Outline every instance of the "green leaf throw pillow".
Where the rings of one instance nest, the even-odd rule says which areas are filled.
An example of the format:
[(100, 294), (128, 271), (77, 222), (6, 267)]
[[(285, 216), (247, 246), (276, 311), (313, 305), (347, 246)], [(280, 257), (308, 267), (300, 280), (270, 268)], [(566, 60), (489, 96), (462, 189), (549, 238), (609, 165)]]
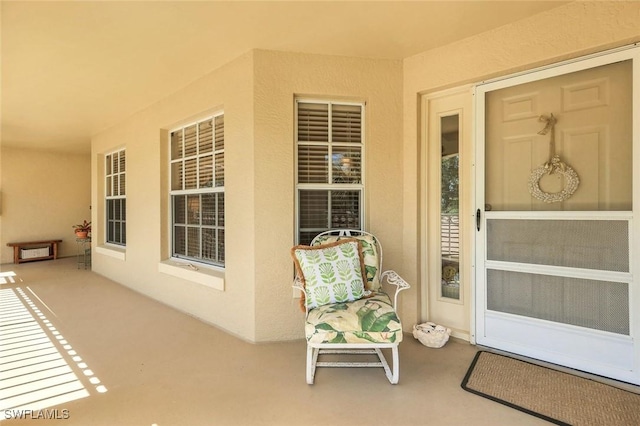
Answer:
[(365, 292), (365, 266), (363, 260), (361, 243), (355, 239), (343, 239), (336, 242), (318, 246), (296, 246), (292, 248), (291, 253), (296, 266), (296, 272), (301, 279), (305, 289), (306, 306), (310, 309), (332, 303), (339, 303), (357, 300), (363, 297)]
[(380, 259), (378, 251), (378, 243), (376, 239), (373, 235), (335, 236), (337, 235), (324, 235), (315, 239), (314, 245), (325, 245), (330, 243), (347, 239), (355, 239), (361, 242), (361, 247), (363, 259), (365, 267), (365, 289), (377, 292), (381, 291), (380, 275), (382, 271), (380, 271)]

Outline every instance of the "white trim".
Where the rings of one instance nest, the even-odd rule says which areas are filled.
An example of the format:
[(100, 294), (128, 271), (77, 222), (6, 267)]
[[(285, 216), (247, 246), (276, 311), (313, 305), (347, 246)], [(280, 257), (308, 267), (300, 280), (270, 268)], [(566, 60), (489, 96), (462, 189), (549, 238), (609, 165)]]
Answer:
[[(487, 317), (488, 327), (496, 337), (485, 339), (484, 346), (497, 347), (502, 350), (537, 359), (548, 360), (557, 364), (569, 366), (584, 371), (593, 371), (594, 364), (599, 364), (606, 377), (631, 382), (637, 381), (636, 374), (633, 370), (633, 360), (630, 350), (634, 343), (632, 337), (598, 330), (585, 329), (580, 327), (502, 313), (487, 311)], [(613, 347), (619, 355), (614, 362), (606, 364), (600, 364), (601, 352), (611, 350)], [(511, 324), (517, 323), (519, 327), (508, 329), (500, 326), (507, 323)], [(533, 348), (530, 344), (531, 340), (539, 342), (539, 347)], [(571, 345), (567, 344), (570, 338), (576, 342)]]
[(582, 268), (566, 267), (550, 265), (532, 264), (506, 261), (486, 260), (485, 265), (486, 269), (501, 271), (514, 272), (541, 275), (557, 276), (569, 278), (621, 283), (630, 283), (634, 280), (631, 273), (626, 272), (606, 271)]
[(110, 244), (104, 244), (106, 245), (96, 246), (95, 249), (96, 253), (124, 261), (126, 260), (126, 249), (122, 246), (118, 246)]
[[(598, 65), (603, 65), (613, 63), (606, 60), (606, 56), (635, 49), (640, 46), (640, 42), (636, 42), (636, 43), (591, 54), (539, 67), (486, 80), (476, 83), (476, 87), (477, 87), (487, 84), (491, 84), (505, 80), (522, 76), (526, 76), (543, 72), (550, 71), (552, 76), (558, 75), (553, 70), (561, 66), (569, 65), (603, 57), (605, 57), (605, 62)], [(534, 78), (528, 81), (538, 80), (541, 78)]]
[[(299, 194), (301, 190), (316, 191), (354, 191), (359, 192), (360, 196), (359, 214), (360, 230), (366, 230), (366, 184), (366, 101), (343, 100), (331, 98), (311, 97), (294, 97), (294, 195), (295, 199), (294, 208), (295, 243), (299, 245), (300, 225), (300, 198)], [(298, 183), (298, 149), (300, 145), (311, 146), (328, 146), (328, 156), (332, 156), (334, 146), (341, 147), (360, 147), (360, 183), (332, 183), (332, 159), (328, 158), (328, 183)], [(298, 137), (298, 103), (308, 103), (328, 106), (328, 133), (329, 137), (327, 142), (313, 141), (307, 141), (299, 142)], [(361, 142), (332, 142), (332, 125), (333, 105), (359, 106), (361, 110), (361, 121), (360, 126)], [(331, 218), (327, 217), (328, 225), (331, 230)], [(327, 215), (332, 215), (330, 207)], [(328, 202), (331, 208), (331, 201), (330, 196)]]
[(633, 213), (629, 211), (606, 211), (601, 211), (488, 211), (484, 213), (484, 223), (488, 219), (513, 220), (593, 220), (610, 221), (614, 220), (621, 221), (629, 221), (633, 218)]
[[(201, 196), (207, 194), (223, 194), (222, 198), (226, 196), (225, 187), (226, 179), (221, 186), (215, 186), (216, 174), (215, 169), (217, 155), (223, 154), (223, 165), (227, 164), (224, 160), (225, 145), (220, 149), (216, 149), (216, 119), (225, 116), (224, 110), (216, 110), (216, 112), (201, 116), (196, 119), (186, 120), (181, 124), (167, 131), (167, 163), (168, 177), (167, 181), (168, 187), (168, 212), (167, 216), (168, 228), (168, 253), (172, 258), (188, 264), (194, 262), (214, 268), (224, 268), (225, 261), (220, 265), (217, 258), (214, 262), (203, 258), (196, 258), (185, 255), (178, 257), (174, 251), (174, 233), (176, 226), (174, 222), (174, 197), (194, 195)], [(184, 181), (181, 189), (172, 189), (173, 183), (173, 165), (180, 163), (184, 165), (187, 160), (194, 160), (196, 164), (196, 188), (184, 189)], [(202, 155), (211, 156), (212, 166), (212, 186), (200, 186), (200, 160)], [(211, 151), (203, 154), (200, 151), (200, 123), (211, 121), (212, 130)], [(196, 138), (196, 149), (194, 155), (184, 156), (184, 135), (186, 128), (195, 126)], [(173, 159), (172, 133), (181, 132), (183, 145), (179, 158)], [(184, 224), (185, 234), (189, 227), (196, 227), (201, 231), (205, 229), (221, 230), (225, 231), (225, 225), (194, 225)], [(216, 200), (215, 216), (217, 217), (219, 212)], [(225, 202), (225, 212), (222, 216), (226, 218), (226, 199)], [(202, 244), (200, 244), (200, 254), (202, 254)], [(183, 177), (186, 169), (182, 169)], [(218, 257), (218, 251), (216, 247), (216, 257)], [(227, 175), (223, 174), (223, 181)], [(226, 236), (225, 238), (225, 250), (226, 248)]]
[(179, 278), (221, 291), (225, 291), (225, 285), (224, 272), (219, 269), (213, 269), (199, 263), (194, 267), (198, 270), (191, 269), (188, 265), (194, 265), (194, 263), (175, 260), (166, 260), (158, 263), (158, 272)]
[[(104, 226), (103, 241), (105, 245), (114, 245), (126, 248), (126, 226), (127, 220), (116, 220), (111, 217), (109, 209), (109, 202), (113, 200), (124, 200), (125, 204), (124, 209), (124, 214), (126, 218), (126, 206), (127, 192), (126, 188), (127, 176), (129, 168), (127, 161), (126, 146), (113, 150), (104, 154), (104, 174), (103, 178), (104, 190)], [(125, 225), (124, 236), (121, 229), (121, 240), (123, 236), (125, 243), (121, 244), (117, 242), (109, 240), (109, 222)], [(114, 155), (118, 155), (118, 165), (120, 165), (120, 157), (124, 154), (125, 171), (118, 170), (117, 174), (113, 169), (113, 159)], [(125, 178), (125, 183), (124, 194), (120, 194), (119, 186), (123, 175)], [(114, 186), (114, 177), (118, 177), (118, 190)], [(111, 188), (108, 188), (107, 181), (111, 177)], [(108, 195), (110, 191), (112, 195)], [(112, 171), (109, 173), (109, 168)]]

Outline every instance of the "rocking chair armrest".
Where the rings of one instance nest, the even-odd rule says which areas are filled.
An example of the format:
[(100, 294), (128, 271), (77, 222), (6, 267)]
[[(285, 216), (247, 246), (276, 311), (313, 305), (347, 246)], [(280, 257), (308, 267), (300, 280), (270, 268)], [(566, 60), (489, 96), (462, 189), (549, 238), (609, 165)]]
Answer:
[(396, 272), (392, 270), (388, 270), (381, 274), (381, 282), (385, 282), (385, 279), (388, 284), (396, 286), (394, 298), (394, 302), (393, 306), (396, 307), (397, 303), (398, 294), (402, 291), (410, 288), (410, 284), (406, 281)]
[(305, 289), (298, 277), (296, 277), (293, 282), (292, 287), (299, 290), (303, 292), (305, 292)]
[[(292, 285), (292, 288), (299, 290), (306, 296), (306, 290), (299, 276), (296, 275), (296, 276)], [(308, 315), (309, 311), (309, 310), (305, 303), (304, 305), (305, 315)]]

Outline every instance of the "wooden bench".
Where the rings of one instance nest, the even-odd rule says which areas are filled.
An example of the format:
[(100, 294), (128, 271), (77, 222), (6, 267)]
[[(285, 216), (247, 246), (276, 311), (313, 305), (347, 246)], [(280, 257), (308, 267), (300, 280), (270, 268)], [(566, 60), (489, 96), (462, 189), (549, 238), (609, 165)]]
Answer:
[[(7, 246), (13, 247), (14, 251), (14, 259), (13, 257), (14, 264), (31, 261), (50, 259), (57, 259), (58, 251), (58, 243), (62, 242), (62, 240), (43, 240), (41, 241), (35, 241), (21, 242), (7, 243)], [(34, 248), (48, 248), (48, 255), (29, 258), (22, 258), (20, 255), (22, 249), (32, 249)]]

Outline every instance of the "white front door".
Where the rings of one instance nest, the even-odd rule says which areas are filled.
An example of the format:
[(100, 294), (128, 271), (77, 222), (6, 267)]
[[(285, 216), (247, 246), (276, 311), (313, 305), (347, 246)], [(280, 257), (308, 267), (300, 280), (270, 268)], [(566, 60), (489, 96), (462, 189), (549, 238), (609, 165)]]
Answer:
[[(634, 111), (638, 111), (637, 78), (640, 52), (636, 47), (478, 86), (476, 93), (477, 128), (476, 177), (477, 236), (476, 243), (476, 343), (629, 382), (640, 383), (638, 348), (635, 342), (639, 295), (632, 255), (638, 246), (638, 226), (634, 221), (638, 206), (638, 188), (632, 185), (638, 147), (638, 125), (633, 123)], [(560, 157), (552, 162), (554, 154)]]

